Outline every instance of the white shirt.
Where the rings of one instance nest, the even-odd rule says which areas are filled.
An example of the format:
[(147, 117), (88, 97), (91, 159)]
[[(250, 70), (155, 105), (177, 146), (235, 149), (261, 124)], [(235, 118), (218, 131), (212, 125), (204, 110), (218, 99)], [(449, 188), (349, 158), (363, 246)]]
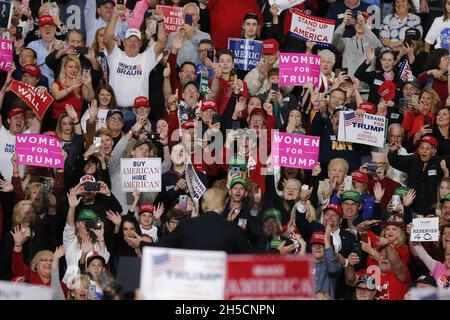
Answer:
[[(12, 155), (15, 151), (16, 136), (14, 135), (2, 125), (0, 125), (0, 172), (5, 180), (10, 182), (13, 174), (13, 169), (12, 165), (11, 160)], [(20, 176), (23, 177), (24, 175), (24, 166), (19, 166)], [(28, 130), (23, 133), (30, 133)]]
[(140, 224), (141, 233), (150, 236), (153, 240), (153, 242), (157, 242), (158, 241), (157, 228), (158, 227), (152, 226), (151, 229), (144, 229)]
[(109, 83), (114, 90), (117, 101), (117, 105), (121, 107), (129, 107), (133, 106), (135, 97), (144, 96), (148, 98), (149, 88), (149, 74), (162, 58), (162, 53), (157, 57), (155, 57), (154, 48), (156, 43), (152, 43), (143, 53), (138, 54), (136, 57), (128, 57), (124, 51), (120, 50), (116, 44), (114, 44), (114, 48), (109, 56), (106, 47), (104, 52), (107, 59), (110, 70), (109, 77)]
[[(109, 109), (99, 109), (98, 112), (96, 126), (96, 130), (98, 130), (102, 128), (106, 128), (106, 119)], [(86, 133), (87, 131), (86, 126), (87, 128), (86, 122), (90, 119), (89, 110), (86, 110), (82, 117), (81, 118), (80, 122), (83, 132)]]
[[(442, 48), (441, 43), (441, 41), (442, 37), (446, 37), (446, 35), (450, 34), (450, 19), (446, 19), (445, 23), (442, 16), (435, 19), (426, 36), (425, 39), (426, 42), (432, 45), (437, 49), (438, 48)], [(447, 38), (447, 42), (448, 44), (448, 40)]]
[(332, 239), (333, 243), (334, 249), (336, 253), (340, 251), (342, 247), (342, 243), (341, 238), (339, 234), (340, 232), (340, 227), (333, 232), (331, 232)]

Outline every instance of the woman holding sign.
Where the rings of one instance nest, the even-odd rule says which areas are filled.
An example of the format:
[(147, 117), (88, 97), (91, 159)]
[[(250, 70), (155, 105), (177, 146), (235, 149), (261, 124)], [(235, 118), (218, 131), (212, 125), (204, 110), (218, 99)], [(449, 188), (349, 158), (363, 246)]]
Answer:
[(443, 263), (435, 260), (430, 256), (419, 242), (414, 243), (414, 248), (418, 256), (424, 263), (429, 271), (431, 272), (437, 283), (438, 287), (445, 288), (450, 288), (450, 248), (449, 244), (445, 249), (445, 255)]

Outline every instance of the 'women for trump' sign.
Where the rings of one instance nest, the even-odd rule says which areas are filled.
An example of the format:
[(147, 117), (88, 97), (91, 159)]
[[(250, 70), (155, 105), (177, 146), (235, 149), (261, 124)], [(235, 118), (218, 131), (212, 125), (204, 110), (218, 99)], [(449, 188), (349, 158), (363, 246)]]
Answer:
[(17, 164), (56, 168), (64, 168), (64, 159), (62, 156), (62, 142), (56, 138), (51, 136), (38, 134), (16, 134), (16, 144)]
[(318, 55), (308, 54), (286, 53), (280, 53), (279, 74), (279, 82), (280, 86), (299, 86), (311, 83), (314, 87), (318, 87), (320, 76), (320, 58)]
[(272, 141), (272, 166), (279, 166), (304, 169), (312, 169), (316, 164), (318, 160), (320, 141), (320, 137), (303, 135), (291, 134), (279, 132), (275, 132)]

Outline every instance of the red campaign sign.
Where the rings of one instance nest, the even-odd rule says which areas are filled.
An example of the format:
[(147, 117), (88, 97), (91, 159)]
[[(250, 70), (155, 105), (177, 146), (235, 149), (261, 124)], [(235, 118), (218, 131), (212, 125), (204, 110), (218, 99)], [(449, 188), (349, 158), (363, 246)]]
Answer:
[(313, 259), (310, 255), (305, 256), (287, 255), (229, 255), (227, 259), (227, 281), (226, 285), (225, 298), (229, 300), (238, 299), (257, 299), (261, 300), (272, 299), (311, 299), (314, 295), (314, 282), (312, 273), (314, 264)]
[(39, 119), (40, 121), (47, 110), (54, 100), (52, 96), (46, 91), (42, 93), (35, 87), (32, 87), (19, 81), (13, 80), (11, 84), (11, 91), (13, 92), (31, 108)]
[(0, 39), (0, 70), (9, 71), (10, 71), (14, 63), (13, 60), (13, 41), (11, 40), (4, 39)]
[(182, 15), (183, 15), (183, 8), (181, 7), (163, 6), (159, 5), (155, 8), (162, 11), (164, 16), (164, 20), (165, 30), (167, 34), (177, 31), (184, 23)]

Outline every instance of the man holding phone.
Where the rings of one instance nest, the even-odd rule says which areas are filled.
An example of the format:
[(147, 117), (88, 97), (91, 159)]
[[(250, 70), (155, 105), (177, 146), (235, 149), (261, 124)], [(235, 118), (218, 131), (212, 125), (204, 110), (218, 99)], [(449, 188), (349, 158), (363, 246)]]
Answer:
[(187, 3), (183, 8), (183, 13), (184, 25), (176, 32), (170, 33), (168, 37), (168, 48), (172, 48), (174, 39), (179, 32), (183, 37), (184, 41), (184, 45), (178, 52), (177, 61), (177, 65), (180, 66), (185, 62), (188, 61), (192, 62), (196, 64), (200, 63), (200, 61), (197, 52), (200, 41), (206, 39), (210, 40), (211, 36), (207, 33), (200, 30), (198, 23), (200, 19), (200, 8), (194, 3)]

